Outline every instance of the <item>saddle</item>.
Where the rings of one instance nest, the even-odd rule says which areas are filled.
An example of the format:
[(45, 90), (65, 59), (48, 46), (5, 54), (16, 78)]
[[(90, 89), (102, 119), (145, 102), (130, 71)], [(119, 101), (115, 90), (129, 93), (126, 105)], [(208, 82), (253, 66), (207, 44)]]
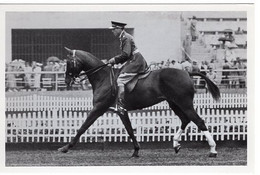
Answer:
[[(132, 92), (139, 80), (148, 77), (151, 72), (150, 68), (149, 70), (148, 68), (147, 70), (141, 73), (139, 73), (131, 80), (125, 85), (125, 91), (129, 93)], [(112, 95), (115, 96), (116, 94), (117, 88), (117, 84), (114, 71), (112, 70), (114, 69), (111, 69), (110, 74), (110, 82), (112, 89)]]
[(131, 80), (125, 85), (125, 91), (129, 93), (132, 92), (139, 80), (143, 79), (147, 77), (148, 77), (151, 72), (149, 69), (144, 72), (138, 74)]

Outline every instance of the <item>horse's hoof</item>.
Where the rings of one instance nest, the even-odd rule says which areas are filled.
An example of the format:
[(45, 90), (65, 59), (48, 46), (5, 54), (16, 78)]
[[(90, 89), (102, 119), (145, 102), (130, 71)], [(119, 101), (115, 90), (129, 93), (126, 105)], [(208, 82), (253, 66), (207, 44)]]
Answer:
[(210, 152), (209, 157), (214, 158), (218, 157), (217, 156), (217, 153), (211, 153)]
[(177, 154), (181, 148), (181, 145), (176, 145), (178, 146), (174, 147), (175, 153)]
[(138, 151), (135, 151), (131, 157), (132, 158), (139, 158)]
[(134, 154), (130, 157), (133, 158), (139, 158), (139, 155), (138, 154)]
[(58, 151), (63, 153), (67, 153), (68, 151), (68, 150), (67, 146), (66, 146), (59, 148)]

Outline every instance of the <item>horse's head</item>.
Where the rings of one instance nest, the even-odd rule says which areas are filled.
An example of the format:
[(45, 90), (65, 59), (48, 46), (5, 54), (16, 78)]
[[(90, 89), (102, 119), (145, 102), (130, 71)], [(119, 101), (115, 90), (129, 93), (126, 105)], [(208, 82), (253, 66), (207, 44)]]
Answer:
[(88, 76), (93, 76), (107, 65), (108, 64), (105, 64), (99, 59), (93, 55), (91, 53), (79, 50), (72, 50), (65, 47), (69, 54), (66, 56), (68, 57), (67, 62), (66, 76), (65, 81), (68, 86), (71, 86), (77, 76), (78, 78), (82, 70), (86, 72), (84, 74)]
[(83, 66), (79, 61), (80, 58), (77, 55), (75, 50), (71, 50), (65, 47), (65, 48), (68, 52), (69, 54), (66, 56), (68, 57), (66, 67), (65, 77), (65, 81), (67, 85), (67, 86), (71, 86), (75, 79), (75, 78), (79, 77), (80, 72), (83, 70)]

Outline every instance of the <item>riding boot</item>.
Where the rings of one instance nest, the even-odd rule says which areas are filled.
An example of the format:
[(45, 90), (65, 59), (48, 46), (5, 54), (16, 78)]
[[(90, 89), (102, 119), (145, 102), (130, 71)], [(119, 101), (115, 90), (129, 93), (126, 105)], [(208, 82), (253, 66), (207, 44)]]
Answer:
[(124, 89), (125, 91), (124, 86), (119, 86), (118, 89), (118, 96), (117, 103), (116, 107), (118, 112), (122, 114), (123, 114), (128, 110), (124, 109), (126, 108), (125, 103), (124, 94), (125, 96)]
[(108, 108), (111, 110), (117, 112), (124, 112), (126, 111), (125, 107), (124, 92), (124, 86), (118, 86), (118, 93), (114, 104), (110, 107)]

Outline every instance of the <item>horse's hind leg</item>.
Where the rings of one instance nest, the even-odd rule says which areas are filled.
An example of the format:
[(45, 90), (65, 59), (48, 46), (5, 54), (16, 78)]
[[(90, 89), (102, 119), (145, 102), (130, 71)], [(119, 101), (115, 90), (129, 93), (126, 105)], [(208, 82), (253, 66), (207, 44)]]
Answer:
[(209, 132), (205, 124), (204, 120), (201, 119), (201, 118), (196, 112), (193, 107), (193, 106), (192, 102), (191, 104), (182, 104), (182, 110), (189, 119), (196, 124), (198, 128), (202, 131), (206, 138), (210, 147), (210, 157), (215, 157), (217, 156), (216, 145), (216, 144), (212, 136)]
[(206, 126), (204, 121), (199, 116), (196, 112), (193, 107), (193, 105), (192, 103), (188, 104), (186, 100), (186, 103), (178, 102), (181, 103), (179, 106), (174, 103), (170, 101), (168, 101), (168, 102), (170, 106), (174, 111), (176, 115), (178, 115), (181, 121), (182, 121), (182, 125), (175, 135), (174, 138), (173, 145), (174, 143), (175, 152), (177, 152), (179, 151), (175, 149), (177, 149), (180, 147), (178, 143), (180, 137), (187, 125), (190, 121), (194, 122), (201, 131), (202, 131), (206, 138), (210, 147), (210, 157), (216, 157), (217, 153), (216, 148), (216, 144), (208, 130)]
[(133, 142), (134, 146), (134, 152), (132, 156), (133, 157), (139, 157), (138, 153), (139, 153), (140, 146), (136, 139), (135, 135), (134, 137), (134, 132), (132, 127), (131, 122), (129, 118), (128, 114), (126, 111), (123, 113), (118, 113), (119, 116), (127, 131), (129, 135)]
[(179, 118), (180, 118), (181, 122), (181, 126), (175, 134), (173, 140), (173, 146), (175, 150), (176, 153), (178, 153), (181, 147), (179, 143), (180, 140), (181, 142), (181, 136), (185, 129), (188, 124), (189, 124), (190, 120), (190, 118), (189, 120), (177, 105), (170, 101), (168, 101), (170, 107)]

